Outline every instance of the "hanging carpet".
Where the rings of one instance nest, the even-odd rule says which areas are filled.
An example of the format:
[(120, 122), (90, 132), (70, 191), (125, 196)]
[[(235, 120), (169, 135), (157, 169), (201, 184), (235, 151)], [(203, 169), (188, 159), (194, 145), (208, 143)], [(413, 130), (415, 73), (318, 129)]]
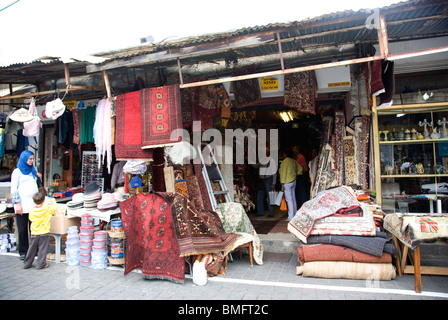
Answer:
[(234, 244), (238, 238), (237, 234), (231, 233), (226, 233), (223, 227), (221, 220), (216, 212), (205, 210), (199, 210), (194, 207), (191, 201), (180, 193), (165, 194), (172, 199), (174, 228), (176, 232), (180, 255), (182, 257), (193, 255), (217, 253), (222, 252), (225, 254), (234, 249)]
[(170, 203), (162, 195), (154, 193), (155, 194), (139, 194), (122, 202), (121, 207), (123, 225), (126, 233), (127, 241), (127, 246), (125, 266), (125, 275), (135, 269), (141, 269), (144, 276), (148, 279), (163, 279), (183, 283), (185, 275), (185, 266), (184, 259), (179, 254), (179, 247), (177, 243), (175, 230), (174, 229)]
[(116, 127), (115, 150), (115, 155), (117, 159), (152, 159), (152, 149), (143, 150), (142, 147), (141, 124), (140, 101), (140, 91), (136, 91), (117, 96), (116, 105)]
[(169, 86), (149, 88), (140, 90), (140, 97), (142, 148), (152, 148), (169, 146), (182, 140), (182, 136), (175, 136), (171, 139), (172, 132), (177, 129), (182, 129), (182, 120), (180, 96), (180, 90), (179, 85), (169, 85)]
[(286, 74), (284, 78), (285, 87), (284, 90), (284, 105), (295, 109), (300, 112), (304, 113), (315, 114), (316, 81), (314, 71), (307, 71), (303, 72)]

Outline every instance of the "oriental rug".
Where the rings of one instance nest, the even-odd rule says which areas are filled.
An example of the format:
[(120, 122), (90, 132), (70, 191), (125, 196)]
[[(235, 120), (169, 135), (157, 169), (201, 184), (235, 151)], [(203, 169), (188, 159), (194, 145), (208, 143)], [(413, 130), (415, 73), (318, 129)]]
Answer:
[(234, 249), (234, 245), (238, 237), (237, 234), (225, 232), (221, 220), (216, 212), (205, 210), (197, 210), (188, 199), (180, 193), (170, 194), (164, 194), (171, 199), (173, 210), (173, 222), (181, 257), (203, 254), (209, 254), (222, 252), (226, 254)]
[[(235, 81), (231, 83), (231, 90), (233, 90), (234, 95), (235, 99), (235, 103), (236, 107), (242, 107), (257, 103), (261, 99), (261, 95), (260, 86), (257, 78), (253, 78), (255, 79), (250, 79)], [(256, 66), (254, 65), (233, 69), (232, 75), (235, 76), (250, 74), (256, 72)]]
[(184, 259), (180, 256), (174, 228), (170, 203), (161, 195), (155, 193), (151, 194), (139, 194), (121, 203), (121, 208), (123, 224), (126, 233), (127, 241), (127, 248), (125, 262), (125, 275), (135, 269), (141, 269), (144, 276), (148, 279), (164, 279), (176, 282), (184, 283), (185, 271), (185, 264)]
[(376, 232), (376, 227), (372, 212), (366, 206), (361, 206), (350, 210), (342, 209), (333, 215), (316, 220), (313, 228), (310, 233), (312, 235), (348, 235), (371, 236), (375, 236)]
[(315, 114), (316, 83), (314, 71), (303, 71), (305, 72), (286, 74), (284, 78), (284, 105), (293, 108), (302, 113)]
[(360, 205), (354, 192), (350, 187), (342, 186), (333, 189), (325, 190), (320, 192), (312, 199), (304, 203), (293, 218), (288, 225), (288, 230), (294, 235), (299, 238), (302, 242), (306, 243), (306, 239), (310, 234), (314, 226), (316, 220), (329, 216), (336, 213), (342, 209), (349, 209), (361, 206)]
[(345, 261), (352, 262), (375, 263), (392, 263), (392, 258), (391, 254), (383, 252), (382, 256), (379, 257), (341, 246), (326, 244), (319, 244), (315, 245), (309, 245), (299, 246), (297, 249), (297, 262), (301, 264), (312, 261)]
[(116, 124), (115, 151), (115, 155), (118, 160), (123, 159), (152, 159), (152, 149), (142, 150), (141, 122), (140, 103), (140, 92), (136, 91), (120, 95), (117, 96), (116, 103)]
[(224, 230), (228, 233), (236, 233), (238, 236), (238, 240), (234, 243), (234, 248), (246, 243), (252, 242), (253, 251), (253, 258), (257, 264), (262, 265), (263, 263), (263, 245), (257, 233), (245, 211), (243, 205), (235, 202), (219, 203), (216, 210), (216, 211), (222, 222)]
[(190, 88), (190, 92), (192, 105), (193, 115), (193, 120), (201, 121), (201, 129), (206, 129), (213, 128), (213, 118), (221, 113), (221, 107), (219, 103), (218, 95), (217, 86), (213, 85), (205, 85), (207, 86), (202, 86)]
[(171, 137), (172, 132), (178, 129), (182, 129), (182, 119), (180, 97), (180, 90), (179, 85), (171, 85), (169, 86), (148, 88), (140, 90), (140, 99), (142, 147), (143, 149), (169, 146), (182, 140), (182, 136), (177, 134)]

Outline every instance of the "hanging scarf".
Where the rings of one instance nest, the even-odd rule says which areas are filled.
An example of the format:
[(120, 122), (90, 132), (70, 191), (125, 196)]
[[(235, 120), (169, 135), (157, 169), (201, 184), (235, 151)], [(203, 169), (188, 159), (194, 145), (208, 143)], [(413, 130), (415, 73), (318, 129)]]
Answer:
[(107, 157), (107, 165), (108, 171), (110, 174), (110, 168), (112, 160), (111, 143), (111, 101), (108, 97), (108, 99), (103, 99), (99, 101), (96, 111), (96, 114), (94, 126), (94, 139), (96, 146), (96, 152), (98, 163), (98, 168), (103, 163)]
[(20, 157), (17, 166), (23, 175), (27, 175), (31, 173), (35, 179), (37, 176), (36, 171), (33, 165), (28, 165), (28, 163), (27, 162), (30, 157), (30, 156), (34, 155), (32, 152), (28, 150), (24, 150), (20, 155)]

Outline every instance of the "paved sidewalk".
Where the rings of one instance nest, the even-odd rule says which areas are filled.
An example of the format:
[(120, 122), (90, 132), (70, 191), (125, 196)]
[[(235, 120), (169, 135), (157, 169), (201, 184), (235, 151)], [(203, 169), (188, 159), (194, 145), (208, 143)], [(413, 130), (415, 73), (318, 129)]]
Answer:
[(206, 286), (196, 286), (188, 274), (184, 284), (178, 284), (165, 280), (144, 280), (142, 273), (134, 272), (124, 276), (122, 267), (111, 267), (105, 270), (96, 270), (79, 266), (71, 267), (63, 263), (50, 262), (50, 267), (42, 270), (31, 269), (23, 270), (23, 263), (15, 253), (0, 255), (0, 300), (7, 300), (133, 300), (227, 300), (249, 300), (253, 301), (266, 300), (431, 300), (448, 300), (448, 277), (422, 275), (422, 293), (415, 293), (414, 288), (414, 279), (412, 275), (397, 276), (393, 281), (374, 281), (339, 279), (307, 278), (295, 274), (296, 254), (287, 262), (266, 262), (261, 266), (255, 264), (251, 269), (247, 254), (240, 260), (235, 258), (233, 262), (229, 262), (228, 269), (225, 276), (210, 277)]

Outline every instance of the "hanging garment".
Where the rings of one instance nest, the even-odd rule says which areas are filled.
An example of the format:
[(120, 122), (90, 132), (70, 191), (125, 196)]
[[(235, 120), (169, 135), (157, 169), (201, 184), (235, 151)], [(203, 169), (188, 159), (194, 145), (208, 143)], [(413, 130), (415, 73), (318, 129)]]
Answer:
[(90, 142), (94, 143), (93, 134), (93, 128), (95, 121), (95, 119), (96, 107), (87, 107), (87, 108), (83, 110), (82, 121), (81, 120), (80, 133), (80, 140), (81, 144), (85, 144)]
[(101, 165), (107, 159), (106, 166), (110, 175), (111, 171), (112, 156), (111, 141), (111, 102), (110, 98), (99, 100), (96, 112), (96, 117), (93, 130), (94, 134), (94, 139), (96, 146), (96, 152), (98, 164), (99, 169)]
[(29, 106), (29, 110), (30, 114), (34, 117), (34, 119), (23, 123), (23, 135), (29, 137), (35, 137), (39, 135), (40, 129), (41, 127), (42, 129), (42, 124), (40, 119), (38, 116), (34, 98), (32, 98)]

